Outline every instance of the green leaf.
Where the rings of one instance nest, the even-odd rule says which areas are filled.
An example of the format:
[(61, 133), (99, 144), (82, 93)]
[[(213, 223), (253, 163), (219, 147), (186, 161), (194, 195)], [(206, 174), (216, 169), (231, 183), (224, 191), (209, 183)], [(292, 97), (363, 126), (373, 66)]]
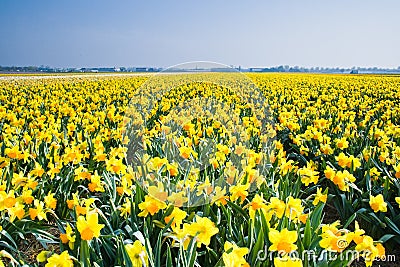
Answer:
[(166, 264), (165, 266), (168, 267), (173, 267), (173, 265), (171, 251), (169, 244), (167, 247), (167, 251)]
[(227, 202), (229, 206), (233, 208), (233, 210), (238, 212), (239, 213), (247, 219), (249, 218), (249, 217), (248, 213), (244, 211), (245, 210), (236, 204), (228, 200)]
[(387, 234), (383, 236), (378, 240), (383, 243), (384, 243), (391, 239), (392, 238), (396, 236), (396, 235), (391, 234)]
[(311, 242), (312, 231), (311, 230), (311, 223), (309, 218), (307, 218), (306, 223), (304, 230), (304, 236), (302, 240), (304, 248), (305, 249), (309, 249)]
[(390, 229), (391, 229), (395, 232), (400, 235), (400, 231), (398, 227), (387, 217), (384, 217), (384, 221), (386, 222)]
[(343, 226), (343, 228), (347, 228), (355, 219), (357, 215), (357, 213), (354, 213), (346, 222)]
[(257, 261), (259, 253), (259, 251), (263, 251), (264, 249), (264, 233), (262, 228), (258, 230), (260, 231), (259, 232), (257, 236), (257, 240), (253, 248), (252, 248), (250, 257), (251, 261), (250, 264), (254, 265)]

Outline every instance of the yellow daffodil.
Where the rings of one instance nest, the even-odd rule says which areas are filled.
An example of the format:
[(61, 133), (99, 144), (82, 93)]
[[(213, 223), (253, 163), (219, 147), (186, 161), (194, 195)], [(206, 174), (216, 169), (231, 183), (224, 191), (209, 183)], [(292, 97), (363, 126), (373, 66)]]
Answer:
[(270, 242), (273, 244), (268, 248), (272, 251), (284, 252), (289, 253), (297, 249), (297, 245), (293, 244), (297, 241), (298, 235), (296, 231), (290, 231), (286, 228), (285, 228), (280, 231), (279, 231), (275, 229), (270, 229), (269, 234), (268, 234)]
[(82, 216), (79, 216), (77, 220), (77, 228), (80, 234), (82, 239), (88, 241), (94, 238), (94, 237), (98, 238), (100, 236), (100, 232), (104, 225), (98, 223), (98, 216), (97, 212), (93, 211), (86, 214), (86, 217)]
[(380, 194), (374, 197), (371, 194), (369, 203), (371, 208), (372, 208), (375, 213), (379, 211), (384, 212), (388, 211), (387, 210), (387, 204), (384, 199), (382, 194)]
[(323, 194), (321, 188), (317, 188), (317, 191), (313, 201), (313, 205), (315, 206), (316, 205), (320, 202), (325, 203), (327, 200), (327, 194)]
[(48, 258), (45, 267), (74, 267), (73, 262), (70, 256), (66, 250), (59, 255), (57, 254), (53, 254), (52, 256)]
[(142, 245), (140, 241), (136, 240), (133, 244), (129, 244), (125, 245), (125, 248), (131, 261), (133, 267), (137, 267), (148, 266), (148, 256), (144, 246)]
[(223, 260), (224, 263), (226, 267), (245, 267), (249, 266), (244, 257), (245, 255), (249, 253), (249, 249), (247, 248), (241, 248), (236, 245), (236, 244), (226, 241), (224, 245), (224, 251), (225, 251), (222, 256)]
[(211, 238), (213, 236), (219, 232), (219, 230), (215, 225), (210, 219), (198, 216), (196, 216), (196, 221), (190, 224), (184, 224), (183, 228), (183, 232), (191, 236), (196, 238), (197, 244), (198, 248), (199, 247), (203, 244), (207, 246), (210, 244)]
[(149, 215), (147, 214), (153, 215), (157, 213), (157, 212), (166, 208), (167, 208), (167, 206), (165, 202), (161, 201), (160, 200), (148, 195), (146, 196), (145, 197), (145, 201), (139, 204), (139, 209), (142, 211), (137, 215), (140, 216), (145, 217)]
[(76, 238), (74, 234), (74, 232), (72, 228), (68, 222), (67, 225), (65, 232), (60, 234), (60, 238), (63, 244), (67, 244), (67, 242), (71, 250), (72, 249), (73, 249)]

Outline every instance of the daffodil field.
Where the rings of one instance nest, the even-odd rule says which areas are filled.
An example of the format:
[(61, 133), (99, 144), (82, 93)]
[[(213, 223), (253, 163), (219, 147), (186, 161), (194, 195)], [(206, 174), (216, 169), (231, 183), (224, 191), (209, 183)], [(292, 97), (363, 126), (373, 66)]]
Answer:
[(389, 260), (388, 255), (395, 253), (400, 241), (400, 76), (390, 75), (259, 74), (197, 73), (191, 74), (134, 75), (79, 77), (9, 77), (0, 80), (0, 266), (178, 266), (182, 267), (203, 266), (344, 266), (355, 263), (369, 266)]

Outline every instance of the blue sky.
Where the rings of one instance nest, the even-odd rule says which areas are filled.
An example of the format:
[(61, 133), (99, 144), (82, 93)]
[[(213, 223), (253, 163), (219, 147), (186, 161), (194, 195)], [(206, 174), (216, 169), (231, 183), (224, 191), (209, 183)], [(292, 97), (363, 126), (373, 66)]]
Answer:
[(212, 61), (244, 67), (285, 65), (298, 66), (346, 67), (361, 66), (396, 67), (400, 66), (400, 36), (399, 32), (400, 18), (400, 1), (394, 0), (280, 0), (220, 1), (216, 0), (192, 1), (136, 1), (132, 0), (106, 1), (102, 0), (34, 1), (0, 0), (0, 65), (5, 66), (47, 65), (57, 67), (132, 66), (155, 66), (166, 67), (184, 62), (198, 60)]

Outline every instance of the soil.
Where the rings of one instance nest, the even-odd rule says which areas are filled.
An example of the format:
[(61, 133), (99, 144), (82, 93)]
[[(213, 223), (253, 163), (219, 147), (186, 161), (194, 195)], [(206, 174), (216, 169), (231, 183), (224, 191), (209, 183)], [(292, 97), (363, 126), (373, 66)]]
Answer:
[[(60, 253), (60, 249), (59, 244), (48, 244), (48, 248), (46, 249), (40, 244), (32, 234), (29, 234), (26, 238), (26, 240), (20, 243), (19, 246), (21, 254), (24, 255), (24, 259), (27, 264), (31, 265), (37, 262), (36, 258), (38, 254), (44, 250), (50, 251), (58, 254)], [(60, 235), (60, 232), (57, 227), (52, 227), (50, 228), (49, 228), (48, 232), (56, 237)]]

